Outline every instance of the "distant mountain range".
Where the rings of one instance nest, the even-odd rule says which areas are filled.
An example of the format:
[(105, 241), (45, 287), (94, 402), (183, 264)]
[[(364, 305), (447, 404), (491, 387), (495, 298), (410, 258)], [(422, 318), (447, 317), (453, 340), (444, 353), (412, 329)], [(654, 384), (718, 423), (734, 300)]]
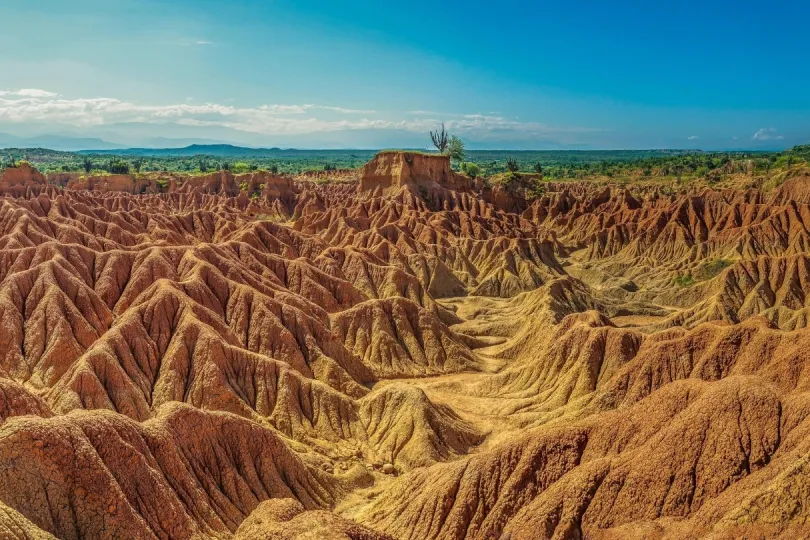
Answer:
[(0, 133), (0, 148), (42, 148), (61, 151), (77, 151), (88, 149), (112, 150), (125, 148), (124, 146), (109, 142), (99, 138), (85, 137), (73, 137), (53, 135), (46, 135), (30, 137), (22, 137)]
[(287, 152), (296, 152), (296, 150), (283, 150), (279, 148), (254, 148), (244, 147), (227, 144), (194, 144), (181, 148), (139, 148), (96, 150), (84, 150), (79, 153), (92, 154), (109, 154), (133, 156), (160, 157), (189, 157), (200, 155), (228, 158), (239, 158), (264, 157), (270, 155), (275, 155)]

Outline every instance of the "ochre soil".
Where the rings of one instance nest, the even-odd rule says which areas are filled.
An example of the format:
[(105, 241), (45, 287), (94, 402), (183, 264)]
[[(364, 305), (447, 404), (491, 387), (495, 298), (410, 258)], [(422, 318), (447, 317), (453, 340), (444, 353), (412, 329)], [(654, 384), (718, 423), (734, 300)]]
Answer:
[(452, 172), (446, 158), (384, 152), (364, 168), (333, 183), (256, 175), (248, 183), (225, 172), (192, 179), (171, 178), (169, 193), (150, 194), (151, 180), (120, 177), (78, 181), (63, 190), (32, 170), (13, 170), (0, 181), (0, 538), (341, 538), (345, 539), (798, 538), (810, 536), (810, 180), (799, 176), (768, 192), (749, 190), (663, 192), (652, 186), (621, 187), (548, 182), (545, 195), (531, 197), (519, 178), (495, 188)]

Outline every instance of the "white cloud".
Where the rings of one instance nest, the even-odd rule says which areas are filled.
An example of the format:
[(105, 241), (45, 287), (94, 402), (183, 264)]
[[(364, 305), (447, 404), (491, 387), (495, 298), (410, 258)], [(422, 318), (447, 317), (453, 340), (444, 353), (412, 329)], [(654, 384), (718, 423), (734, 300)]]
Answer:
[(5, 96), (16, 96), (21, 97), (40, 98), (55, 97), (59, 94), (40, 89), (21, 89), (14, 91), (0, 91), (0, 97)]
[(445, 113), (433, 111), (425, 110), (414, 110), (409, 112), (409, 114), (419, 116), (435, 116), (446, 117), (461, 116), (453, 113)]
[[(31, 123), (64, 124), (81, 127), (91, 127), (122, 123), (176, 124), (190, 126), (218, 126), (255, 134), (268, 135), (305, 134), (330, 131), (384, 129), (426, 133), (444, 121), (447, 129), (462, 136), (484, 139), (495, 139), (506, 136), (539, 137), (563, 136), (567, 134), (600, 131), (588, 128), (572, 127), (556, 127), (534, 122), (523, 122), (496, 115), (474, 114), (459, 114), (443, 121), (427, 112), (423, 115), (411, 113), (397, 119), (381, 117), (375, 111), (314, 104), (269, 104), (256, 107), (239, 107), (229, 104), (187, 102), (165, 105), (146, 105), (110, 98), (51, 99), (51, 93), (42, 91), (29, 93), (9, 92), (0, 95), (0, 123)], [(318, 111), (330, 112), (325, 119)]]
[(206, 41), (202, 40), (204, 41), (198, 41), (197, 40), (196, 45), (201, 46), (211, 45), (214, 43), (210, 41)]
[(320, 106), (319, 109), (327, 110), (344, 114), (374, 114), (377, 112), (373, 110), (362, 110), (345, 108), (341, 107), (329, 106)]
[(761, 141), (776, 140), (782, 140), (785, 138), (781, 135), (777, 134), (777, 130), (774, 128), (761, 128), (751, 137), (755, 140)]
[(688, 137), (688, 140), (692, 141), (700, 139), (700, 137), (695, 135), (693, 135)]

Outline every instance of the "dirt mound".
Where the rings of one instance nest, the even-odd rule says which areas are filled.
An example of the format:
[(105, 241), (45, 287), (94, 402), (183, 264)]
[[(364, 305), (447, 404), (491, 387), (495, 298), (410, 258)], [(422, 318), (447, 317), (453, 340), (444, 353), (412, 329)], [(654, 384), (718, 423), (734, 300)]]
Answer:
[(384, 388), (363, 399), (360, 412), (372, 445), (386, 462), (406, 470), (431, 464), (464, 454), (483, 439), (473, 426), (459, 418), (450, 408), (432, 403), (422, 390), (394, 384)]
[(7, 167), (0, 178), (0, 189), (19, 187), (47, 185), (47, 181), (46, 177), (29, 164), (24, 161), (13, 167)]
[(333, 318), (333, 329), (341, 336), (349, 349), (354, 352), (377, 377), (388, 378), (432, 375), (477, 370), (479, 361), (464, 342), (465, 338), (455, 335), (440, 319), (436, 314), (404, 298), (382, 300), (372, 300), (340, 313)]
[(290, 540), (312, 538), (327, 540), (392, 540), (390, 536), (376, 532), (326, 511), (308, 511), (295, 499), (273, 499), (263, 503), (243, 521), (236, 533), (234, 539), (259, 539)]
[(328, 506), (332, 500), (335, 481), (320, 471), (309, 469), (285, 444), (279, 436), (258, 425), (229, 415), (206, 413), (185, 406), (173, 406), (163, 410), (157, 419), (141, 424), (112, 413), (93, 411), (49, 419), (17, 418), (5, 422), (0, 429), (0, 464), (5, 481), (0, 488), (0, 498), (42, 529), (62, 538), (105, 536), (146, 538), (163, 536), (184, 538), (201, 535), (220, 536), (234, 531), (242, 520), (263, 500), (274, 497), (295, 497), (310, 509)]

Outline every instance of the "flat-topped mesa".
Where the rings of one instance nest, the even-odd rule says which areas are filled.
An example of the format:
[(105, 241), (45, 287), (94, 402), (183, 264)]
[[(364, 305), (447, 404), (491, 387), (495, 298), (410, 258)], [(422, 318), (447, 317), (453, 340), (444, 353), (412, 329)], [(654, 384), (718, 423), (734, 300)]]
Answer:
[(389, 194), (395, 192), (406, 186), (428, 189), (439, 187), (456, 191), (471, 191), (472, 186), (469, 178), (455, 172), (451, 169), (449, 156), (437, 154), (426, 154), (418, 152), (396, 151), (385, 151), (380, 153), (364, 166), (360, 182), (361, 190), (374, 190), (379, 188)]
[(47, 185), (47, 178), (35, 168), (26, 162), (20, 162), (16, 167), (7, 167), (0, 178), (0, 188), (20, 186), (41, 185)]

